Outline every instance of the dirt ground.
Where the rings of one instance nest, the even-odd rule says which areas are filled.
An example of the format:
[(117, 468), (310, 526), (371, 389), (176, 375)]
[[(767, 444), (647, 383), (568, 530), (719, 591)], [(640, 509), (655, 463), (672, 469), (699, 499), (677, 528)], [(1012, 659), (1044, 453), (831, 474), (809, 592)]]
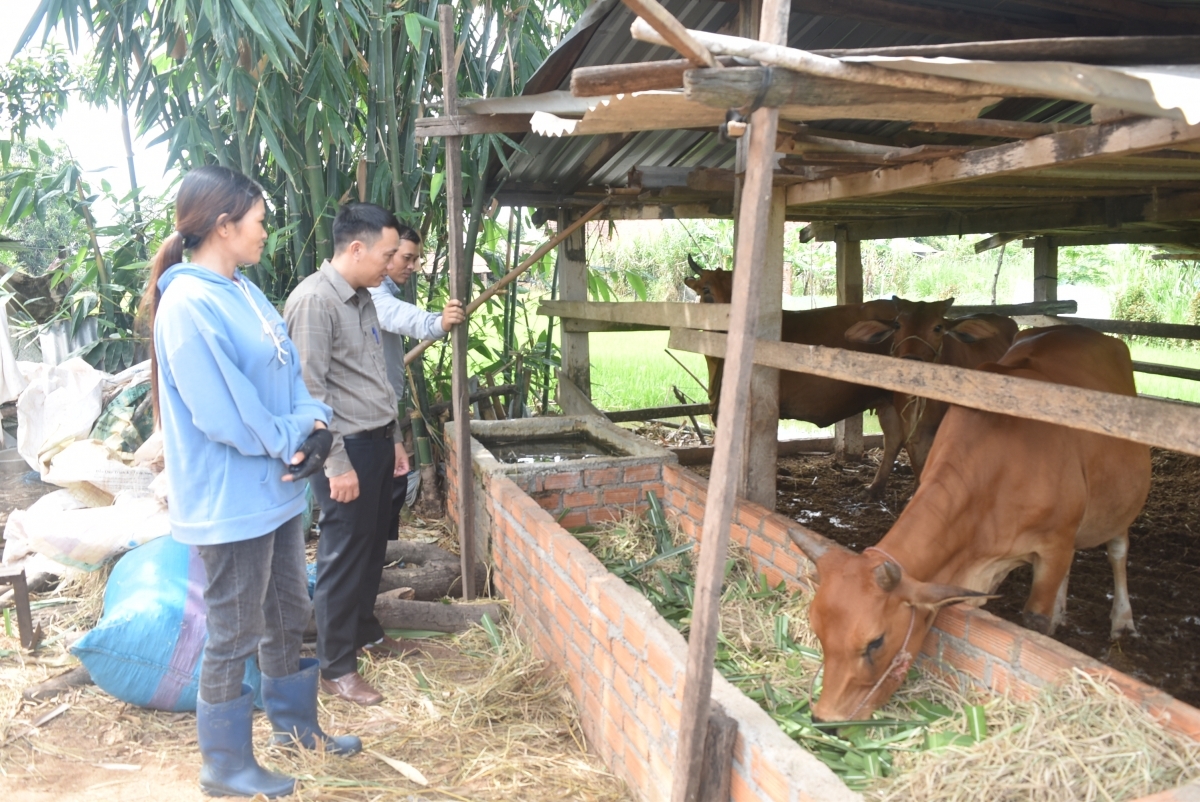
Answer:
[[(1192, 705), (1200, 706), (1200, 601), (1195, 593), (1200, 577), (1200, 459), (1157, 449), (1153, 454), (1152, 488), (1145, 508), (1131, 528), (1128, 580), (1137, 634), (1114, 644), (1108, 639), (1113, 577), (1104, 548), (1077, 552), (1071, 571), (1066, 622), (1054, 633), (1057, 640), (1147, 682)], [(873, 475), (879, 458), (878, 449), (861, 465), (838, 465), (831, 456), (805, 456), (780, 459), (778, 474), (778, 511), (857, 551), (876, 543), (888, 530), (914, 490), (913, 473), (907, 465), (897, 465), (883, 503), (868, 503), (863, 491)], [(985, 609), (1020, 625), (1022, 609), (1030, 587), (1031, 569), (1026, 565), (1011, 573), (999, 589), (1002, 598), (988, 602)]]
[[(386, 696), (382, 705), (365, 709), (322, 694), (321, 725), (332, 734), (355, 733), (363, 739), (364, 752), (349, 759), (267, 747), (271, 727), (263, 714), (255, 715), (256, 756), (264, 766), (299, 778), (295, 799), (348, 802), (428, 800), (452, 801), (517, 800), (624, 802), (632, 798), (627, 788), (587, 747), (576, 708), (562, 677), (535, 658), (507, 624), (494, 632), (476, 628), (459, 635), (410, 641), (421, 650), (402, 658), (360, 658), (360, 672)], [(85, 585), (35, 596), (35, 618), (49, 635), (45, 644), (32, 654), (21, 649), (15, 635), (0, 627), (0, 798), (7, 802), (125, 802), (129, 800), (200, 800), (194, 712), (157, 712), (123, 703), (90, 684), (42, 701), (24, 700), (21, 691), (78, 665), (65, 646), (89, 627), (99, 611), (103, 577), (96, 574)], [(445, 541), (447, 528), (440, 519), (403, 526), (402, 536), (427, 542)], [(427, 785), (418, 784), (402, 772), (411, 765), (425, 776)], [(302, 653), (313, 656), (312, 643)]]

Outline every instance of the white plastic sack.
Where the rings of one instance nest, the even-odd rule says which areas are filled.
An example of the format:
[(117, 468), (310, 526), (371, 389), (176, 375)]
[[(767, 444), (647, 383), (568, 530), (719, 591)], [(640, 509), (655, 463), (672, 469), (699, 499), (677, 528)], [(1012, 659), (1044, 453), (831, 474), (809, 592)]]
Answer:
[(42, 474), (45, 482), (66, 488), (90, 507), (106, 506), (113, 503), (115, 497), (122, 495), (130, 497), (145, 497), (153, 495), (149, 488), (156, 474), (147, 467), (129, 467), (99, 440), (90, 439), (73, 442), (50, 459), (49, 469)]
[[(112, 506), (92, 508), (71, 508), (74, 501), (66, 502), (63, 497), (70, 497), (69, 491), (57, 491), (36, 502), (29, 510), (11, 512), (6, 529), (6, 539), (14, 542), (14, 555), (20, 549), (36, 553), (67, 566), (86, 571), (94, 571), (110, 559), (151, 540), (171, 533), (167, 509), (153, 497), (135, 498), (119, 498)], [(9, 555), (6, 545), (5, 558)]]
[(87, 438), (101, 411), (101, 397), (105, 374), (95, 369), (80, 358), (74, 358), (56, 366), (43, 366), (35, 372), (30, 384), (18, 399), (18, 451), (30, 466), (45, 477), (51, 457), (73, 440)]
[(10, 343), (6, 303), (0, 303), (0, 403), (5, 403), (17, 398), (26, 387), (27, 383), (24, 377), (17, 367), (16, 359)]

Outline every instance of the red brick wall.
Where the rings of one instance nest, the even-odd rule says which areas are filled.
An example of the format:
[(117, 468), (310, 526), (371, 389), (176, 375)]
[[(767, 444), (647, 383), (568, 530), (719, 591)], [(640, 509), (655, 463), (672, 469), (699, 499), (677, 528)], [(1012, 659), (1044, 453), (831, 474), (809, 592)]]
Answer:
[[(589, 746), (645, 800), (669, 798), (686, 662), (686, 642), (641, 595), (612, 574), (563, 527), (600, 522), (645, 507), (645, 493), (653, 488), (688, 535), (700, 539), (707, 481), (675, 464), (637, 466), (604, 473), (566, 465), (558, 472), (527, 473), (513, 476), (476, 470), (484, 493), (476, 502), (489, 530), (496, 590), (512, 605), (515, 620), (537, 655), (562, 672), (582, 712), (582, 724)], [(943, 611), (923, 646), (924, 668), (953, 674), (963, 682), (1028, 696), (1072, 666), (1109, 674), (1128, 695), (1161, 718), (1163, 725), (1200, 739), (1200, 712), (1066, 647), (977, 609), (957, 607)], [(857, 799), (813, 757), (788, 739), (759, 707), (717, 675), (712, 695), (739, 724), (731, 797), (738, 802), (756, 800), (792, 801)], [(810, 565), (790, 541), (786, 530), (799, 524), (748, 502), (739, 501), (730, 537), (750, 550), (756, 567), (773, 583), (806, 584)]]

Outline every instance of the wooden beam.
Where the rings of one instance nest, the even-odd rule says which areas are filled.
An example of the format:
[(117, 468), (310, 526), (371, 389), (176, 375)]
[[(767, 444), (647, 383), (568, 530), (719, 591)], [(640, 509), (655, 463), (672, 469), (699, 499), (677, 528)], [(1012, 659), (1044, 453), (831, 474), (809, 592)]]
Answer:
[(974, 248), (975, 253), (979, 254), (995, 248), (1001, 247), (1006, 244), (1022, 237), (1020, 233), (1006, 233), (1004, 234), (997, 234), (975, 243)]
[(1030, 139), (1046, 135), (1084, 127), (1078, 124), (1026, 122), (980, 118), (980, 119), (949, 122), (916, 122), (911, 124), (907, 130), (926, 133), (940, 133), (1015, 139)]
[(1035, 243), (1034, 254), (1033, 288), (1035, 301), (1057, 301), (1058, 277), (1058, 247), (1053, 237), (1039, 237)]
[[(1055, 239), (1060, 247), (1073, 247), (1112, 244), (1187, 244), (1191, 243), (1200, 244), (1200, 231), (1193, 230), (1180, 232), (1164, 231), (1159, 232), (1133, 231), (1065, 233), (1054, 233)], [(1022, 240), (1022, 248), (1033, 248), (1036, 242), (1034, 238)]]
[(1076, 20), (1075, 24), (1063, 24), (1049, 21), (1025, 24), (989, 14), (982, 10), (961, 11), (923, 5), (917, 6), (885, 0), (863, 0), (832, 6), (821, 0), (792, 0), (793, 10), (826, 17), (871, 23), (886, 28), (940, 34), (963, 40), (1030, 39), (1056, 34), (1067, 35), (1083, 33), (1103, 34), (1118, 33), (1118, 26), (1086, 20)]
[(1077, 302), (1073, 300), (1055, 300), (1026, 303), (995, 305), (954, 305), (948, 313), (957, 318), (975, 314), (993, 314), (1013, 317), (1018, 316), (1041, 315), (1074, 314), (1077, 310)]
[(640, 422), (660, 418), (684, 417), (688, 415), (709, 414), (711, 404), (705, 403), (698, 403), (629, 410), (604, 412), (604, 414), (612, 423), (633, 422)]
[(564, 415), (573, 416), (589, 416), (604, 417), (605, 413), (593, 404), (588, 395), (571, 380), (565, 371), (556, 369), (557, 385), (557, 394), (556, 399)]
[(1125, 336), (1138, 336), (1157, 337), (1169, 339), (1200, 340), (1200, 326), (1138, 321), (1108, 320), (1073, 317), (1059, 320), (1059, 322), (1081, 325), (1098, 331)]
[[(893, 70), (866, 64), (845, 62), (816, 55), (809, 51), (738, 37), (689, 29), (690, 34), (709, 51), (717, 54), (753, 59), (763, 64), (792, 70), (807, 75), (857, 83), (964, 97), (994, 96), (999, 97), (1031, 96), (1032, 92), (1014, 87)], [(631, 27), (631, 35), (637, 40), (662, 45), (670, 44), (649, 25), (639, 18)]]
[[(863, 282), (861, 252), (861, 242), (848, 239), (844, 229), (839, 228), (835, 232), (836, 257), (835, 262), (837, 304), (861, 304), (863, 300)], [(859, 413), (834, 424), (834, 452), (836, 461), (857, 460), (863, 456), (863, 414)]]
[[(980, 371), (831, 348), (784, 343), (760, 342), (755, 345), (754, 361), (784, 370), (802, 372), (843, 381), (860, 381), (867, 375), (875, 386), (1005, 415), (1035, 420), (1200, 456), (1200, 408)], [(726, 335), (675, 328), (671, 333), (670, 348), (720, 357), (725, 351)]]
[(531, 131), (530, 120), (532, 114), (460, 114), (420, 118), (415, 122), (414, 135), (420, 137), (439, 137), (460, 136), (491, 133), (525, 133)]
[(1149, 151), (1200, 138), (1200, 124), (1193, 125), (1156, 118), (1144, 118), (1133, 121), (1094, 126), (968, 152), (959, 156), (815, 181), (788, 188), (788, 201), (791, 206), (845, 199), (871, 197), (983, 178), (993, 178), (1003, 175)]
[[(889, 217), (873, 220), (840, 220), (836, 225), (844, 226), (850, 239), (867, 240), (922, 236), (938, 236), (1017, 231), (1025, 233), (1088, 227), (1102, 227), (1145, 222), (1162, 223), (1200, 218), (1200, 192), (1160, 193), (1156, 195), (1140, 195), (1092, 200), (1083, 202), (985, 209), (978, 211), (945, 210), (934, 213)], [(833, 241), (835, 223), (818, 222), (805, 229), (801, 241)]]
[(719, 66), (712, 53), (699, 43), (683, 25), (674, 16), (655, 0), (623, 0), (624, 4), (659, 35), (663, 40), (696, 66), (715, 68)]
[[(776, 445), (776, 452), (778, 457), (815, 453), (822, 454), (832, 453), (834, 449), (834, 437), (818, 437), (816, 438), (802, 438), (778, 441)], [(678, 457), (680, 465), (708, 464), (712, 462), (714, 446), (695, 446), (674, 448), (669, 449)], [(863, 436), (864, 448), (877, 448), (883, 446), (883, 438), (881, 434), (871, 434)]]
[(1027, 0), (1029, 5), (1074, 13), (1106, 17), (1128, 26), (1133, 23), (1143, 27), (1150, 24), (1166, 29), (1183, 27), (1188, 28), (1195, 28), (1200, 25), (1200, 12), (1193, 7), (1181, 6), (1169, 7), (1130, 0)]
[[(746, 416), (735, 414), (723, 416), (715, 436), (714, 460), (704, 514), (685, 677), (682, 696), (678, 744), (672, 775), (671, 802), (696, 802), (703, 773), (704, 743), (708, 724), (719, 619), (720, 598), (737, 490), (744, 457)], [(728, 356), (725, 360), (719, 407), (728, 411), (748, 408), (754, 344), (753, 333), (764, 262), (767, 258), (767, 234), (770, 227), (778, 111), (768, 107), (755, 110), (750, 116), (745, 177), (739, 208)], [(762, 0), (760, 38), (767, 43), (785, 43), (788, 29), (789, 0)]]
[(571, 319), (647, 325), (666, 330), (673, 326), (724, 331), (729, 331), (730, 309), (729, 304), (706, 304), (679, 302), (635, 302), (541, 301), (535, 314)]
[[(833, 49), (813, 51), (819, 54), (835, 58), (870, 56), (938, 58), (942, 57), (975, 60), (1014, 61), (1063, 61), (1092, 64), (1175, 64), (1196, 63), (1200, 58), (1200, 35), (1178, 36), (1101, 36), (1049, 38), (1019, 38), (1010, 40), (961, 42), (945, 44)], [(1156, 15), (1167, 10), (1157, 6)]]
[[(577, 227), (570, 236), (559, 243), (557, 268), (560, 298), (571, 301), (585, 301), (588, 294), (587, 262), (585, 229)], [(564, 329), (560, 331), (560, 342), (562, 371), (586, 397), (591, 398), (589, 333), (583, 332), (571, 332)], [(559, 230), (565, 230), (572, 215), (568, 210), (559, 208), (558, 225)]]
[(1161, 375), (1195, 381), (1200, 381), (1200, 369), (1189, 368), (1179, 366), (1133, 361), (1133, 371), (1146, 374)]
[[(749, 416), (746, 444), (746, 458), (739, 495), (772, 511), (776, 508), (777, 458), (775, 450), (778, 437), (779, 417), (779, 371), (756, 365), (751, 374)], [(782, 296), (786, 202), (783, 187), (773, 188), (766, 238), (765, 256), (759, 282), (758, 313), (753, 325), (756, 338), (779, 341), (782, 329)]]
[(714, 699), (711, 706), (703, 752), (702, 775), (700, 779), (698, 802), (727, 802), (730, 798), (730, 791), (738, 730), (738, 720), (727, 715), (719, 704)]
[[(578, 67), (572, 70), (570, 88), (574, 97), (594, 97), (641, 91), (676, 89), (683, 87), (683, 77), (685, 72), (696, 67), (689, 59), (670, 59), (660, 61)], [(732, 57), (722, 57), (716, 61), (726, 66), (733, 66), (736, 62)]]
[(692, 69), (683, 73), (683, 90), (688, 99), (723, 109), (743, 107), (757, 100), (763, 105), (778, 106), (798, 105), (831, 107), (891, 103), (914, 103), (949, 104), (962, 102), (962, 96), (901, 89), (870, 84), (853, 83), (828, 77), (809, 75), (785, 69), (748, 66), (739, 66), (721, 70)]
[[(456, 517), (458, 525), (464, 600), (473, 600), (476, 595), (474, 568), (476, 562), (474, 534), (474, 485), (470, 446), (469, 381), (467, 366), (469, 344), (468, 323), (454, 327), (452, 334), (452, 399), (454, 419), (453, 430), (458, 451), (455, 468), (457, 486)], [(470, 290), (470, 265), (464, 265), (462, 181), (461, 157), (462, 141), (461, 136), (448, 136), (445, 143), (447, 226), (447, 253), (451, 297), (461, 300), (464, 306), (468, 303)], [(443, 5), (438, 9), (442, 60), (442, 76), (457, 76), (454, 16), (453, 6)], [(457, 84), (454, 79), (443, 82), (444, 112), (450, 119), (457, 114)]]
[(1151, 256), (1153, 261), (1193, 261), (1200, 260), (1200, 254), (1190, 253), (1191, 254), (1169, 253), (1158, 253)]

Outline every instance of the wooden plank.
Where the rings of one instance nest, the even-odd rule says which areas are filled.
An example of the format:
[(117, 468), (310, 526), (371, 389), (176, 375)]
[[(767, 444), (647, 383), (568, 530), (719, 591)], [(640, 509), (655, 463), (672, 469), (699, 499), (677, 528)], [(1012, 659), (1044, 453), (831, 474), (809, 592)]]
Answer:
[(1200, 126), (1154, 118), (1089, 127), (973, 151), (954, 157), (820, 180), (794, 186), (788, 189), (788, 206), (853, 198), (875, 197), (918, 188), (938, 186), (985, 177), (990, 178), (1025, 171), (1149, 151), (1200, 138)]
[[(848, 239), (845, 230), (839, 228), (835, 234), (835, 271), (837, 304), (861, 304), (863, 300), (863, 280), (860, 242)], [(834, 447), (835, 458), (838, 462), (861, 459), (863, 452), (863, 414), (859, 413), (835, 424)]]
[(1200, 381), (1200, 370), (1186, 367), (1134, 361), (1134, 371), (1141, 373), (1166, 376), (1196, 381)]
[[(778, 441), (776, 445), (776, 453), (779, 458), (801, 454), (828, 454), (834, 451), (834, 437), (821, 437), (819, 438), (802, 438)], [(708, 464), (712, 462), (714, 446), (675, 447), (670, 450), (679, 458), (680, 465), (689, 465)], [(883, 444), (882, 434), (863, 435), (864, 448), (880, 448)]]
[[(864, 84), (963, 97), (995, 96), (1000, 98), (1034, 95), (1030, 91), (1015, 87), (893, 70), (868, 64), (845, 62), (817, 55), (812, 52), (740, 37), (695, 30), (688, 31), (702, 45), (714, 54), (754, 59), (762, 64), (793, 70), (802, 74)], [(634, 39), (661, 45), (669, 43), (640, 18), (629, 29)]]
[[(813, 51), (819, 54), (835, 58), (866, 56), (937, 58), (942, 57), (975, 60), (1010, 61), (1066, 61), (1090, 64), (1179, 64), (1196, 63), (1200, 58), (1200, 35), (1176, 36), (1078, 36), (1055, 38), (1018, 38), (1009, 40), (960, 42), (944, 44), (832, 49)], [(1157, 6), (1156, 15), (1166, 11)], [(997, 120), (984, 120), (978, 122), (1005, 122)]]
[[(875, 386), (1005, 415), (1045, 422), (1200, 456), (1200, 408), (1144, 398), (1137, 398), (974, 370), (830, 348), (764, 341), (755, 345), (754, 361), (784, 370), (798, 371), (845, 381), (860, 381), (867, 375)], [(724, 355), (726, 335), (673, 328), (669, 347), (719, 357)]]
[(1017, 233), (1006, 233), (1004, 234), (997, 234), (975, 243), (974, 248), (975, 253), (979, 254), (1002, 246), (1017, 239), (1021, 238), (1021, 234)]
[(531, 131), (530, 120), (531, 114), (463, 114), (421, 118), (415, 121), (414, 132), (415, 136), (428, 138), (435, 137), (462, 136), (491, 133), (525, 133)]
[(690, 33), (674, 16), (655, 0), (623, 0), (624, 4), (664, 39), (665, 43), (672, 47), (696, 66), (715, 68), (720, 66), (710, 52), (693, 37)]
[[(672, 774), (671, 802), (696, 802), (703, 773), (704, 745), (710, 709), (713, 671), (719, 621), (720, 596), (728, 550), (730, 527), (744, 455), (746, 416), (734, 414), (724, 416), (716, 431), (714, 461), (705, 508), (681, 708), (678, 746)], [(764, 263), (767, 257), (767, 234), (770, 226), (778, 110), (762, 107), (751, 114), (746, 157), (746, 176), (739, 207), (728, 355), (725, 362), (719, 406), (728, 411), (748, 408), (754, 339), (752, 335)], [(788, 0), (762, 0), (760, 38), (765, 42), (781, 44), (786, 41), (790, 6)], [(769, 291), (780, 292), (779, 283)]]
[[(568, 301), (585, 301), (588, 294), (588, 284), (586, 258), (586, 230), (580, 227), (559, 244), (557, 269), (559, 285), (559, 297)], [(590, 365), (590, 347), (589, 334), (585, 332), (574, 332), (561, 329), (560, 334), (560, 351), (562, 371), (586, 397), (591, 398)], [(558, 216), (558, 228), (563, 231), (571, 220), (570, 211), (560, 208)]]
[(730, 304), (704, 304), (680, 302), (598, 302), (561, 300), (540, 302), (535, 314), (572, 319), (631, 324), (640, 324), (666, 329), (676, 326), (691, 328), (729, 331)]
[(1039, 237), (1036, 242), (1034, 250), (1034, 301), (1052, 301), (1057, 300), (1058, 279), (1058, 249), (1053, 237)]
[(640, 422), (660, 418), (682, 417), (687, 415), (708, 414), (710, 410), (710, 403), (698, 403), (637, 409), (605, 412), (604, 414), (612, 423), (633, 422)]
[[(455, 468), (457, 487), (456, 509), (463, 582), (463, 599), (473, 600), (476, 595), (473, 567), (476, 563), (474, 533), (474, 484), (470, 453), (469, 379), (467, 371), (468, 348), (468, 324), (455, 326), (452, 332), (452, 379), (453, 429), (458, 450)], [(470, 266), (464, 265), (463, 248), (463, 214), (461, 157), (462, 139), (459, 135), (446, 138), (445, 147), (447, 223), (447, 254), (451, 295), (465, 305), (469, 302), (470, 282)], [(457, 76), (454, 18), (453, 6), (444, 5), (438, 8), (443, 76)], [(457, 84), (453, 79), (444, 82), (444, 110), (447, 118), (457, 115)]]

